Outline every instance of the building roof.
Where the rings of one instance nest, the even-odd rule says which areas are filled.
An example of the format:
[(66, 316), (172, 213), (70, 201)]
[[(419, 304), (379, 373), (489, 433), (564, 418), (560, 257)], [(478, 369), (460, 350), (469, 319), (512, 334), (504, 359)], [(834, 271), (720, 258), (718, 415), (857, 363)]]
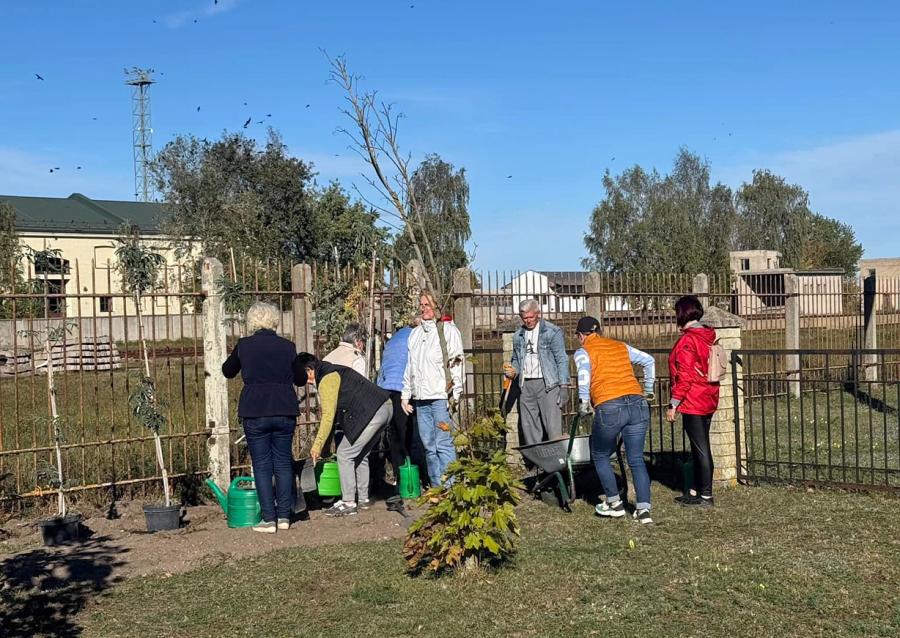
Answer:
[[(525, 277), (538, 275), (545, 277), (552, 288), (560, 286), (573, 287), (583, 286), (586, 273), (582, 271), (539, 271), (529, 270), (521, 273), (513, 279), (516, 280)], [(513, 285), (512, 281), (502, 286), (501, 290), (509, 290)]]
[(79, 193), (74, 193), (66, 198), (12, 196), (0, 195), (0, 200), (12, 206), (16, 212), (16, 231), (21, 232), (54, 233), (117, 234), (123, 224), (135, 224), (143, 234), (160, 234), (160, 222), (165, 210), (163, 204), (112, 200), (93, 200)]

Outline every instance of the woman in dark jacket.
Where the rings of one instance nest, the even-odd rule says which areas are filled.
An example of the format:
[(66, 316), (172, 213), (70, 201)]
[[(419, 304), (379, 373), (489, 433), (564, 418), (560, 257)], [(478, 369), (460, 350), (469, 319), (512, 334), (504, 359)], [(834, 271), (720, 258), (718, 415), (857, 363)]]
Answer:
[(342, 497), (325, 514), (329, 516), (346, 516), (356, 514), (359, 509), (366, 509), (370, 506), (369, 493), (369, 453), (377, 441), (377, 437), (391, 420), (393, 411), (389, 393), (350, 368), (317, 360), (312, 354), (302, 353), (297, 356), (298, 365), (305, 370), (309, 383), (316, 383), (321, 411), (321, 419), (316, 437), (311, 447), (310, 458), (314, 464), (319, 460), (324, 445), (336, 425), (340, 426), (343, 436), (336, 450)]
[(671, 397), (666, 417), (669, 422), (675, 422), (676, 413), (681, 413), (683, 427), (690, 441), (693, 463), (694, 486), (689, 493), (677, 499), (683, 505), (713, 506), (712, 490), (713, 466), (709, 435), (712, 417), (717, 409), (719, 397), (719, 384), (708, 381), (710, 350), (717, 339), (715, 330), (698, 322), (704, 313), (700, 300), (693, 296), (680, 297), (675, 305), (677, 325), (682, 333), (669, 355)]
[[(302, 385), (306, 383), (306, 375), (301, 370), (298, 378), (295, 374), (296, 351), (294, 343), (274, 333), (280, 318), (280, 311), (274, 305), (257, 302), (248, 310), (246, 320), (249, 336), (239, 340), (231, 354), (221, 368), (226, 378), (234, 378), (240, 371), (244, 384), (239, 401), (238, 415), (242, 422), (251, 458), (263, 521), (252, 530), (269, 533), (289, 529), (293, 502), (292, 482), (293, 478), (292, 441), (299, 412), (295, 384)], [(273, 475), (275, 485), (273, 494)]]

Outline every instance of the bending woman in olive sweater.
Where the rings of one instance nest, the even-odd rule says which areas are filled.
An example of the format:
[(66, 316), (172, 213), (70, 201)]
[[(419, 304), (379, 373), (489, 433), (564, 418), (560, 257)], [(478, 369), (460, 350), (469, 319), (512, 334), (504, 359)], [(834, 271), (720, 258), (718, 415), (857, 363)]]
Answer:
[(352, 369), (318, 360), (308, 352), (297, 355), (297, 365), (306, 371), (309, 383), (316, 384), (322, 413), (319, 428), (310, 453), (313, 464), (319, 461), (322, 449), (337, 424), (344, 434), (337, 448), (336, 453), (341, 485), (342, 498), (325, 513), (331, 516), (344, 516), (356, 514), (359, 508), (365, 509), (369, 507), (369, 453), (377, 441), (378, 434), (391, 420), (393, 411), (389, 393), (375, 385)]

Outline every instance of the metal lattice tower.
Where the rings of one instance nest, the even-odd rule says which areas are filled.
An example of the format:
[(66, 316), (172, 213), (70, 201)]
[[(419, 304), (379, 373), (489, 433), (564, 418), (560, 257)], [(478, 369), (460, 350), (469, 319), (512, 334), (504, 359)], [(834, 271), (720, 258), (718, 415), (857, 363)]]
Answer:
[(125, 70), (127, 78), (126, 84), (132, 86), (133, 146), (135, 185), (135, 199), (145, 202), (150, 201), (151, 187), (149, 175), (149, 167), (152, 151), (152, 132), (150, 116), (149, 86), (155, 82), (152, 78), (153, 69), (142, 69), (133, 67)]

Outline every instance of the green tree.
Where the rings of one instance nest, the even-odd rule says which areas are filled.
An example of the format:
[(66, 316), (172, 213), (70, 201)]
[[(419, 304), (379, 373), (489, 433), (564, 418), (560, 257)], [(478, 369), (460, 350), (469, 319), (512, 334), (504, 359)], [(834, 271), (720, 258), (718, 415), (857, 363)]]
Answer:
[(863, 247), (856, 239), (854, 231), (849, 225), (813, 212), (809, 221), (809, 228), (803, 248), (801, 259), (801, 267), (810, 269), (823, 268), (840, 268), (846, 275), (851, 276), (856, 274), (859, 262), (863, 254)]
[(0, 202), (0, 292), (14, 291), (19, 276), (17, 263), (20, 252), (19, 241), (15, 226), (15, 210), (7, 202)]
[(273, 259), (304, 260), (312, 257), (316, 249), (315, 238), (308, 231), (312, 219), (314, 204), (313, 173), (311, 165), (289, 155), (277, 132), (270, 129), (265, 145), (260, 149), (256, 141), (237, 133), (227, 133), (217, 142), (182, 135), (166, 145), (155, 158), (153, 172), (157, 188), (168, 205), (168, 213), (162, 224), (169, 235), (183, 239), (180, 245), (183, 253), (189, 251), (193, 243), (198, 243), (203, 253), (228, 262), (230, 248), (239, 256), (262, 262)]
[(751, 182), (745, 183), (734, 194), (725, 184), (710, 185), (709, 163), (685, 149), (681, 149), (676, 157), (671, 174), (663, 175), (635, 166), (616, 176), (606, 172), (603, 179), (606, 195), (594, 209), (585, 242), (590, 256), (583, 261), (585, 267), (612, 272), (642, 272), (713, 273), (728, 270), (730, 250), (776, 250), (782, 254), (781, 264), (790, 268), (840, 268), (848, 275), (854, 274), (863, 250), (849, 226), (810, 210), (808, 193), (802, 188), (767, 170), (754, 170)]
[[(471, 236), (470, 219), (468, 210), (469, 190), (464, 168), (455, 170), (453, 165), (445, 161), (438, 154), (429, 154), (413, 172), (411, 181), (413, 197), (420, 215), (423, 234), (427, 239), (436, 264), (440, 279), (446, 286), (450, 284), (454, 270), (468, 265), (469, 259), (465, 249), (465, 244)], [(403, 232), (397, 236), (394, 247), (396, 257), (404, 263), (416, 256), (408, 232)], [(417, 213), (410, 201), (408, 217), (412, 218)]]
[(366, 208), (362, 202), (352, 202), (347, 194), (336, 181), (316, 194), (313, 210), (312, 222), (309, 234), (316, 239), (312, 255), (320, 261), (336, 261), (340, 264), (349, 264), (358, 266), (368, 263), (371, 258), (373, 250), (379, 255), (385, 255), (388, 235), (387, 230), (376, 225), (378, 221), (378, 214)]
[(585, 267), (611, 272), (673, 272), (684, 273), (715, 272), (727, 269), (730, 243), (729, 230), (732, 226), (735, 214), (730, 189), (721, 183), (711, 186), (708, 162), (685, 149), (681, 149), (675, 159), (670, 175), (661, 175), (656, 171), (648, 172), (637, 165), (614, 177), (608, 170), (602, 179), (606, 195), (594, 209), (589, 230), (584, 240), (590, 256), (583, 261)]
[(809, 208), (807, 192), (801, 186), (788, 184), (785, 179), (767, 170), (755, 170), (751, 183), (744, 183), (738, 190), (735, 196), (738, 218), (736, 248), (740, 250), (775, 250), (781, 252), (781, 265), (790, 268), (802, 268), (801, 257), (806, 236), (809, 231), (812, 213)]
[(848, 276), (855, 275), (863, 250), (850, 226), (812, 211), (809, 206), (809, 198), (806, 190), (767, 170), (756, 170), (751, 182), (742, 185), (735, 197), (738, 219), (735, 247), (744, 250), (763, 249), (776, 250), (782, 253), (781, 264), (785, 267), (800, 269), (809, 268), (839, 268)]

